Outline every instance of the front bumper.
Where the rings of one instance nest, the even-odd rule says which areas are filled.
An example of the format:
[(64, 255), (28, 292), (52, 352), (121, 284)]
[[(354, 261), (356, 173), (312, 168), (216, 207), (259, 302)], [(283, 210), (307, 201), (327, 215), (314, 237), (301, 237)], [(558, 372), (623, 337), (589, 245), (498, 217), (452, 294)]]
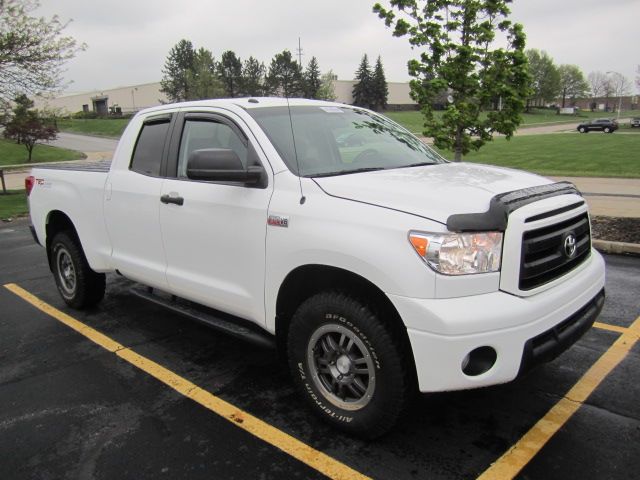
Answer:
[[(481, 295), (443, 299), (420, 299), (388, 295), (406, 325), (413, 352), (420, 391), (431, 392), (474, 388), (509, 382), (533, 364), (551, 359), (566, 349), (582, 335), (594, 321), (602, 306), (597, 299), (603, 290), (605, 281), (604, 260), (596, 251), (592, 251), (590, 257), (563, 282), (543, 292), (527, 297), (521, 297), (500, 291)], [(472, 350), (485, 346), (494, 349), (497, 355), (495, 363), (488, 371), (476, 376), (465, 375), (462, 370), (465, 359)], [(552, 345), (547, 342), (549, 333), (555, 328), (562, 329), (562, 323), (573, 318), (577, 327), (566, 328), (562, 340)], [(544, 345), (543, 353), (532, 351), (534, 345)], [(580, 314), (585, 307), (590, 312), (585, 316)], [(587, 307), (595, 301), (593, 309)], [(543, 339), (536, 343), (535, 338)]]

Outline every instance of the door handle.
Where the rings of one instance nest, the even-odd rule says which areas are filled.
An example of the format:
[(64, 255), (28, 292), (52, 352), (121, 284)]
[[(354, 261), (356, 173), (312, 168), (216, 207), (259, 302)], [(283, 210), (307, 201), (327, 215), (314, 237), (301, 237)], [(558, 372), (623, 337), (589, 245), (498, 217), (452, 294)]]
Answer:
[(179, 196), (174, 197), (167, 194), (160, 196), (160, 198), (161, 202), (165, 204), (174, 204), (180, 206), (184, 205), (184, 198)]

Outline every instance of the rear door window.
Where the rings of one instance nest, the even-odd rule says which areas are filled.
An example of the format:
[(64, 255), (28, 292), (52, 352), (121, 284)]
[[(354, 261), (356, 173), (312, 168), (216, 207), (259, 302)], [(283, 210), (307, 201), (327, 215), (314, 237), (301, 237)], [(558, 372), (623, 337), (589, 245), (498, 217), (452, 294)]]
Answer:
[(166, 121), (147, 123), (144, 124), (137, 141), (132, 158), (130, 169), (141, 174), (152, 176), (159, 176), (161, 167), (165, 141), (169, 128), (170, 123), (167, 119)]

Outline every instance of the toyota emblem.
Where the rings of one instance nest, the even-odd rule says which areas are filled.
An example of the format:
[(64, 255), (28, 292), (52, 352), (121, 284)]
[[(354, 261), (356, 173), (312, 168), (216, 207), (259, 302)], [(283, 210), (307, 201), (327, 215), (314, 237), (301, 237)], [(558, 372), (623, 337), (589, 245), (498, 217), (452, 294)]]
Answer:
[(576, 252), (576, 238), (574, 234), (570, 233), (565, 237), (564, 244), (564, 252), (567, 258), (573, 258)]

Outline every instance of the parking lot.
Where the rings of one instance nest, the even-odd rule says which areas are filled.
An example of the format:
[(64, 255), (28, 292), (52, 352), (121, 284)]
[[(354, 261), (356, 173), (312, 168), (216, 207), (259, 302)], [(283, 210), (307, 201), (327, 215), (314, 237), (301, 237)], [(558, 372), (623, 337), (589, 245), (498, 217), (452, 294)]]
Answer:
[(607, 256), (607, 301), (596, 326), (558, 359), (509, 384), (472, 391), (422, 395), (394, 431), (373, 443), (357, 440), (336, 432), (311, 415), (294, 390), (286, 370), (273, 352), (225, 336), (145, 302), (129, 293), (132, 282), (109, 275), (106, 298), (96, 309), (82, 313), (67, 308), (58, 294), (47, 265), (44, 249), (34, 244), (25, 221), (0, 226), (0, 478), (136, 478), (251, 478), (278, 479), (301, 478), (463, 479), (468, 478), (626, 479), (639, 477), (640, 462), (640, 258)]

